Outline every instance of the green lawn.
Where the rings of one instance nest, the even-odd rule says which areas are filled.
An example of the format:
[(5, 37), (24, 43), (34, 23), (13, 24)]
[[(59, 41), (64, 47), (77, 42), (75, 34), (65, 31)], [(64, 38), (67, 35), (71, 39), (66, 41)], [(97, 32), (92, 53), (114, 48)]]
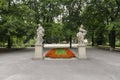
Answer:
[(66, 54), (66, 50), (63, 48), (57, 48), (55, 54)]

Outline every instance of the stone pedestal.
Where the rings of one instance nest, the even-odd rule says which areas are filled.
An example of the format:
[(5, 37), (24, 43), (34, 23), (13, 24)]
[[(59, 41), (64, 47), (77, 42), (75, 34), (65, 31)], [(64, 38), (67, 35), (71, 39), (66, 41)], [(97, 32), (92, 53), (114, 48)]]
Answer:
[(32, 59), (43, 59), (43, 46), (41, 45), (35, 45), (35, 57)]
[(86, 53), (86, 46), (84, 45), (79, 45), (78, 48), (78, 58), (81, 59), (86, 59), (87, 58)]

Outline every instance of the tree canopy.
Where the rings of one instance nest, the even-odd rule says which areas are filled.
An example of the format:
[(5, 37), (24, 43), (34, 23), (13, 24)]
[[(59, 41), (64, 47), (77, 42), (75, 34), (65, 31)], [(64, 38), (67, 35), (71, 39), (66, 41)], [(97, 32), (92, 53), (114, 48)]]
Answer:
[(6, 43), (9, 49), (12, 45), (17, 44), (23, 44), (28, 43), (31, 39), (35, 40), (36, 34), (37, 24), (42, 24), (42, 25), (45, 29), (45, 42), (51, 43), (53, 42), (57, 43), (61, 41), (65, 41), (69, 42), (69, 39), (75, 38), (79, 28), (81, 24), (83, 24), (88, 32), (86, 36), (88, 38), (89, 42), (92, 42), (92, 45), (100, 45), (109, 43), (110, 39), (109, 38), (110, 33), (111, 35), (111, 30), (115, 29), (115, 34), (117, 43), (120, 45), (119, 38), (120, 40), (120, 0), (0, 0), (0, 45), (6, 45)]

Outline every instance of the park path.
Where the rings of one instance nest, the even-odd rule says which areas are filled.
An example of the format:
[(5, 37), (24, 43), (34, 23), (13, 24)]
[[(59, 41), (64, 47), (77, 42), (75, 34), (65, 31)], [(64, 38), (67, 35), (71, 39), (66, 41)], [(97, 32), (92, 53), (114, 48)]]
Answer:
[[(87, 53), (88, 59), (86, 60), (77, 60), (79, 59), (71, 60), (32, 60), (32, 59), (34, 56), (34, 48), (28, 48), (26, 49), (9, 52), (3, 53), (0, 54), (0, 80), (120, 80), (120, 52), (113, 52), (105, 50), (93, 48), (87, 48)], [(77, 49), (71, 49), (73, 50), (77, 53)], [(44, 53), (45, 52), (49, 49), (44, 49)]]

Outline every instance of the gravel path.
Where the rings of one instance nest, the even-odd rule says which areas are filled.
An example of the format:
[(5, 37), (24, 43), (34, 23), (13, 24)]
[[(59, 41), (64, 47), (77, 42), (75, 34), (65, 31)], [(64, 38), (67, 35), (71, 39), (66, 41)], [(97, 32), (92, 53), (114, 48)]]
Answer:
[[(34, 48), (27, 48), (29, 49), (25, 49), (14, 51), (2, 53), (0, 53), (0, 80), (120, 80), (120, 52), (111, 52), (106, 50), (91, 48), (87, 48), (87, 53), (88, 59), (86, 60), (70, 59), (72, 60), (32, 60), (32, 59), (34, 56)], [(77, 54), (77, 49), (71, 49), (74, 50)], [(44, 49), (44, 53), (45, 52), (49, 49)]]

